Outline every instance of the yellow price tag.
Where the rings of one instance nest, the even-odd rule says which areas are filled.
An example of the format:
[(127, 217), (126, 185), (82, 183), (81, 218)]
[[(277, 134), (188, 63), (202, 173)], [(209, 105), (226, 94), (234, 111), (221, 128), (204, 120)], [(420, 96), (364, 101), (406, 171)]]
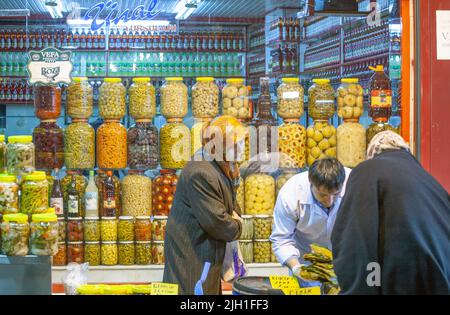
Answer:
[(276, 289), (291, 288), (299, 288), (298, 280), (294, 277), (288, 276), (271, 276), (269, 277), (271, 285), (271, 286)]
[(178, 295), (178, 286), (177, 284), (157, 283), (152, 283), (151, 286), (151, 295)]
[(317, 287), (298, 288), (282, 288), (283, 293), (286, 295), (321, 295), (321, 292), (320, 287), (316, 286)]

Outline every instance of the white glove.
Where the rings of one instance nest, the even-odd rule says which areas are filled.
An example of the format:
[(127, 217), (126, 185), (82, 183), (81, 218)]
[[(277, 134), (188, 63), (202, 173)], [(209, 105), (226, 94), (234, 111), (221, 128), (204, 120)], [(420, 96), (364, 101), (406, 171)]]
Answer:
[(300, 264), (298, 264), (294, 266), (291, 270), (293, 274), (293, 276), (294, 276), (302, 280), (304, 280), (300, 275), (302, 265)]

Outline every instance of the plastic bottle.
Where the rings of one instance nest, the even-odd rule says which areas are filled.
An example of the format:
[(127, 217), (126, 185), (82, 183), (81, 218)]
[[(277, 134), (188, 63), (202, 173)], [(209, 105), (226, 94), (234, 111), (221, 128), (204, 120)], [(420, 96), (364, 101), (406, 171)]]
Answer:
[(88, 217), (98, 217), (99, 215), (99, 194), (98, 189), (95, 183), (94, 172), (92, 169), (89, 173), (89, 181), (85, 191), (85, 216)]

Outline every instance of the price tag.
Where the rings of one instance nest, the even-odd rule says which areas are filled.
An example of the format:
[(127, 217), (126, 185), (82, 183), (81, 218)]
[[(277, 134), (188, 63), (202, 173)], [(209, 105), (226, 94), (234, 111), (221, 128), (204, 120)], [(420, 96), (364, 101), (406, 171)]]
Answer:
[(297, 280), (295, 277), (287, 276), (270, 276), (269, 278), (271, 284), (273, 288), (278, 289), (288, 288), (291, 289), (300, 288)]
[(316, 286), (317, 287), (298, 288), (282, 288), (283, 293), (286, 295), (321, 295), (321, 292), (320, 287)]
[(297, 91), (293, 91), (291, 92), (283, 92), (283, 94), (282, 94), (284, 99), (294, 99), (299, 98), (299, 92)]
[(151, 295), (178, 295), (178, 285), (174, 284), (160, 283), (152, 283), (151, 286)]

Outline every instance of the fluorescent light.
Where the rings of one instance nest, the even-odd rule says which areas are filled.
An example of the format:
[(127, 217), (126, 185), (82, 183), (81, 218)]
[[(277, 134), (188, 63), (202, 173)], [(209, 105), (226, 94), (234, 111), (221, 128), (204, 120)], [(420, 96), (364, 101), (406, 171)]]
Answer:
[(186, 0), (180, 0), (177, 4), (175, 8), (175, 11), (177, 14), (175, 18), (176, 19), (186, 19), (194, 12), (198, 5), (201, 1), (197, 1), (195, 2), (196, 6), (194, 7), (188, 7), (187, 4), (190, 3)]
[(0, 10), (0, 17), (15, 17), (30, 16), (30, 10), (28, 9), (18, 9), (10, 10), (6, 9), (4, 10)]
[(52, 18), (56, 19), (61, 18), (63, 17), (62, 10), (62, 5), (60, 0), (57, 0), (57, 6), (51, 6), (47, 5), (45, 6), (47, 10), (51, 16)]

